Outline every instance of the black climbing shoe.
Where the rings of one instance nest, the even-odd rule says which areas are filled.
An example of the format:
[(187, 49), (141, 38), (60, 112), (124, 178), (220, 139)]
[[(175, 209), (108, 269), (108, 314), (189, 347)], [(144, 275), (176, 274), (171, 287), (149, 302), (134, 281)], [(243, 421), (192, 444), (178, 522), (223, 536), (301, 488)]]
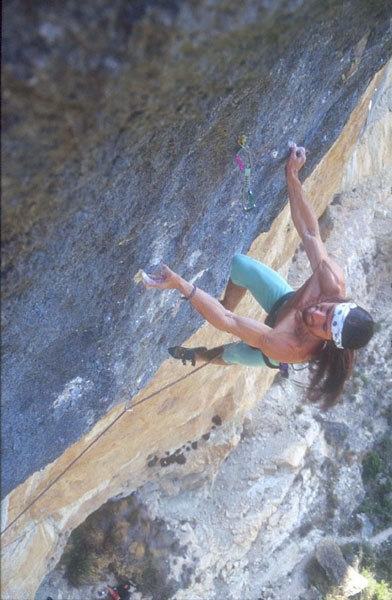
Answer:
[(196, 366), (196, 362), (195, 353), (202, 353), (208, 350), (206, 347), (189, 348), (185, 348), (180, 346), (176, 346), (174, 347), (168, 348), (168, 351), (171, 356), (182, 361), (183, 365), (187, 365), (187, 361), (191, 362), (192, 366)]

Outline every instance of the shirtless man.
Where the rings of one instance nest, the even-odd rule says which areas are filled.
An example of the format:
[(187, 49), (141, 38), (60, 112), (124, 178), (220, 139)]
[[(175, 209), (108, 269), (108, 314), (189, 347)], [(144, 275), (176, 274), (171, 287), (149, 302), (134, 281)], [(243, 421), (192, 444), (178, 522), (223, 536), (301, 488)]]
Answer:
[[(324, 408), (329, 408), (337, 402), (342, 392), (345, 381), (351, 375), (356, 349), (367, 344), (374, 332), (373, 318), (363, 309), (345, 299), (345, 279), (342, 269), (329, 257), (321, 239), (317, 218), (303, 191), (298, 174), (306, 160), (305, 149), (293, 145), (285, 169), (292, 219), (301, 238), (313, 272), (309, 279), (296, 292), (272, 269), (244, 255), (236, 255), (233, 259), (230, 278), (222, 302), (217, 300), (187, 281), (164, 265), (160, 275), (145, 275), (144, 283), (147, 287), (178, 290), (206, 320), (218, 329), (237, 336), (241, 341), (209, 350), (204, 348), (192, 349), (177, 347), (168, 350), (173, 356), (182, 360), (205, 361), (223, 365), (236, 364), (259, 366), (279, 367), (279, 363), (300, 363), (312, 361), (314, 367), (308, 395), (310, 400), (321, 403)], [(250, 318), (237, 315), (233, 312), (248, 289), (269, 315), (265, 324)]]

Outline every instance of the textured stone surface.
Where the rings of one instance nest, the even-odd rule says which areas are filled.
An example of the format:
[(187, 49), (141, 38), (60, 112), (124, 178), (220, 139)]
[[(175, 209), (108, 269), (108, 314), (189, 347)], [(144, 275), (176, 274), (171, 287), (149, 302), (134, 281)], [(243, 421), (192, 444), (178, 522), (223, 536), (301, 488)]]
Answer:
[[(19, 596), (26, 589), (27, 598), (44, 574), (53, 567), (71, 531), (110, 497), (129, 493), (149, 480), (156, 483), (145, 491), (142, 502), (151, 504), (153, 518), (158, 515), (169, 523), (173, 511), (173, 528), (177, 531), (178, 521), (191, 519), (193, 510), (200, 521), (202, 539), (215, 523), (222, 535), (222, 546), (209, 555), (210, 537), (196, 541), (196, 553), (206, 557), (199, 566), (201, 579), (208, 578), (200, 590), (201, 598), (212, 595), (205, 589), (215, 589), (214, 579), (235, 557), (234, 548), (249, 547), (248, 535), (264, 543), (252, 546), (249, 560), (252, 565), (246, 589), (256, 591), (262, 571), (267, 582), (276, 576), (286, 577), (290, 557), (304, 557), (320, 534), (331, 502), (340, 504), (348, 512), (354, 501), (347, 494), (346, 480), (351, 477), (350, 489), (358, 489), (359, 470), (344, 464), (341, 474), (334, 460), (325, 460), (332, 451), (325, 448), (308, 411), (301, 418), (295, 401), (280, 384), (270, 399), (265, 399), (247, 427), (248, 431), (264, 428), (255, 438), (261, 440), (253, 460), (246, 445), (242, 444), (236, 472), (230, 462), (224, 463), (219, 486), (220, 498), (210, 497), (215, 511), (208, 517), (209, 501), (203, 509), (220, 464), (239, 443), (245, 413), (267, 390), (274, 374), (269, 371), (212, 367), (198, 372), (196, 387), (204, 392), (195, 394), (195, 383), (190, 377), (122, 417), (110, 431), (11, 528), (3, 538), (5, 547), (3, 572), (9, 576), (3, 583), (11, 590), (17, 581)], [(73, 446), (57, 461), (32, 477), (9, 496), (4, 504), (4, 516), (10, 520), (83, 449), (122, 410), (120, 405), (108, 413), (89, 435)], [(338, 142), (325, 158), (326, 171), (321, 162), (314, 180), (310, 177), (305, 184), (313, 199), (321, 178), (330, 185), (330, 198), (342, 188), (331, 185), (341, 183), (344, 173), (338, 169), (343, 155), (351, 148), (363, 125), (374, 90), (383, 80), (379, 76), (377, 84), (373, 83)], [(288, 256), (293, 253), (297, 239), (287, 229), (288, 217), (285, 210), (274, 225), (272, 233), (261, 235), (256, 244), (271, 265), (279, 252), (270, 241), (275, 238), (281, 249), (283, 239)], [(298, 554), (298, 540), (288, 544), (286, 558), (273, 552), (284, 540), (290, 522), (299, 526), (305, 506), (309, 506), (308, 517), (312, 523), (311, 534)], [(188, 443), (198, 442), (197, 450), (188, 453), (186, 465), (149, 466), (154, 456), (161, 458)], [(142, 396), (184, 374), (183, 366), (166, 361)], [(373, 439), (367, 429), (361, 429), (361, 421), (351, 435), (349, 445), (336, 455), (337, 461), (350, 452), (350, 445), (358, 452)], [(383, 427), (383, 419), (375, 420), (376, 408), (361, 395), (361, 410), (354, 408), (354, 414), (369, 420), (373, 430), (377, 422)], [(327, 482), (336, 480), (337, 493), (329, 498), (319, 494), (325, 489), (325, 481), (316, 485), (312, 478), (319, 468)], [(282, 465), (282, 453), (286, 455), (286, 440), (295, 448), (295, 439), (299, 445), (295, 467)], [(217, 336), (211, 327), (202, 327), (189, 343), (211, 342)], [(242, 524), (249, 498), (247, 485), (253, 485), (260, 479), (260, 490), (255, 489), (254, 508)], [(290, 281), (303, 280), (308, 268), (298, 254), (295, 264), (298, 273), (290, 276)], [(228, 491), (233, 495), (237, 472), (241, 475), (234, 496), (238, 504), (224, 512), (218, 506), (230, 502)], [(389, 402), (382, 392), (385, 378), (379, 375), (373, 391), (378, 401)], [(380, 187), (379, 196), (372, 196), (380, 210), (384, 210), (386, 180)], [(351, 273), (358, 285), (362, 285), (364, 274), (362, 266), (357, 260), (357, 271)], [(239, 577), (235, 585), (230, 576), (225, 585), (234, 590), (241, 589), (243, 578)], [(381, 266), (388, 269), (390, 261), (383, 262), (386, 248), (379, 238)], [(350, 405), (346, 414), (344, 406), (339, 422), (353, 422)], [(374, 153), (386, 166), (390, 164), (389, 148), (381, 156)], [(315, 457), (304, 465), (300, 457), (308, 454), (310, 444)], [(32, 573), (27, 556), (34, 552), (36, 569)], [(371, 362), (384, 372), (389, 370), (383, 360)], [(271, 569), (259, 558), (266, 552), (271, 558)], [(377, 231), (389, 226), (385, 218), (375, 224)], [(230, 526), (231, 514), (236, 534), (224, 534)], [(245, 302), (242, 307), (246, 313), (253, 309), (253, 304)], [(218, 588), (218, 598), (227, 594), (227, 587)], [(253, 466), (261, 464), (263, 475), (253, 471)], [(154, 498), (163, 500), (166, 494), (168, 499), (154, 507)], [(368, 232), (370, 254), (375, 245)], [(214, 568), (214, 557), (222, 556), (222, 561)], [(361, 197), (356, 195), (352, 201), (354, 208)], [(349, 224), (352, 208), (345, 209)], [(239, 544), (231, 547), (232, 535)], [(223, 424), (217, 428), (217, 414)], [(336, 245), (343, 235), (338, 231)], [(382, 334), (388, 340), (388, 329)], [(263, 534), (256, 534), (261, 525)], [(327, 177), (332, 170), (334, 178)], [(384, 344), (381, 338), (375, 344)], [(280, 511), (276, 509), (285, 500)], [(198, 588), (192, 587), (195, 596)]]
[(339, 587), (343, 597), (350, 597), (356, 595), (368, 586), (367, 579), (355, 571), (351, 566), (347, 564), (338, 545), (330, 540), (326, 540), (319, 543), (316, 549), (316, 557), (318, 562), (325, 572), (328, 579), (333, 585)]
[[(315, 2), (283, 5), (294, 12), (290, 19), (280, 12), (273, 18), (250, 3), (240, 11), (218, 13), (201, 4), (141, 9), (135, 22), (121, 12), (126, 35), (118, 37), (118, 22), (103, 2), (94, 9), (69, 3), (70, 20), (39, 2), (32, 5), (16, 2), (5, 12), (10, 24), (5, 41), (3, 174), (4, 182), (3, 422), (4, 492), (43, 466), (7, 497), (3, 505), (3, 524), (15, 518), (123, 409), (123, 402), (141, 388), (143, 397), (185, 373), (181, 366), (164, 359), (167, 345), (183, 341), (200, 326), (200, 319), (173, 295), (145, 293), (131, 281), (139, 266), (150, 266), (162, 258), (216, 295), (222, 290), (232, 252), (247, 249), (275, 267), (288, 262), (297, 243), (285, 208), (264, 235), (286, 200), (282, 168), (289, 136), (310, 146), (306, 188), (319, 215), (342, 186), (343, 171), (368, 115), (368, 105), (382, 79), (381, 73), (363, 98), (360, 93), (390, 54), (386, 3), (351, 3), (315, 10)], [(3, 596), (30, 598), (44, 574), (54, 567), (70, 532), (110, 497), (126, 494), (155, 478), (169, 497), (206, 482), (208, 491), (220, 465), (240, 440), (244, 414), (267, 390), (274, 373), (251, 370), (211, 368), (184, 382), (127, 414), (3, 536)], [(263, 523), (270, 528), (269, 553), (280, 544), (290, 515), (302, 515), (294, 494), (292, 509), (265, 523), (269, 509), (272, 517), (282, 497), (266, 491), (266, 514), (252, 514), (233, 531), (238, 547), (248, 547)], [(248, 132), (255, 159), (256, 212), (243, 215), (238, 198), (241, 181), (234, 162), (236, 136)], [(272, 474), (279, 468), (302, 469), (307, 437), (300, 433), (298, 450), (291, 436), (292, 450), (278, 461), (266, 459), (264, 472)], [(199, 445), (184, 465), (148, 466), (153, 459), (170, 455), (190, 441)], [(230, 568), (229, 550), (217, 568), (228, 588), (241, 589), (241, 576)], [(188, 342), (215, 344), (223, 338), (204, 326)], [(374, 172), (374, 165), (366, 147), (356, 149), (355, 158)], [(269, 567), (254, 560), (253, 582), (259, 568), (272, 578), (283, 557)], [(371, 258), (362, 230), (355, 236), (359, 250)], [(344, 501), (347, 467), (341, 478), (337, 497)], [(387, 212), (381, 202), (386, 187), (380, 185), (380, 216), (384, 226)], [(347, 267), (354, 278), (359, 261), (353, 254)], [(200, 572), (209, 574), (211, 557), (206, 554)], [(165, 32), (159, 50), (154, 44), (157, 29)], [(376, 290), (370, 273), (361, 290)], [(357, 215), (368, 224), (372, 209), (365, 209)], [(241, 309), (261, 318), (249, 301)], [(383, 140), (388, 125), (381, 125), (377, 138)], [(295, 544), (287, 546), (287, 558), (296, 554)], [(351, 162), (348, 177), (357, 175), (357, 166)], [(303, 471), (304, 482), (310, 481), (311, 471)], [(224, 425), (213, 429), (218, 414)], [(335, 244), (340, 253), (344, 232)], [(382, 162), (390, 165), (389, 148)], [(315, 80), (322, 68), (325, 78)], [(380, 292), (388, 299), (389, 287)], [(145, 385), (160, 364), (153, 380)]]
[[(179, 583), (183, 567), (191, 574), (189, 586), (182, 585), (175, 595), (178, 600), (230, 599), (313, 600), (322, 597), (311, 585), (305, 569), (317, 546), (327, 536), (339, 544), (364, 540), (372, 544), (391, 535), (389, 530), (369, 540), (360, 520), (355, 526), (354, 513), (364, 497), (360, 461), (375, 439), (391, 430), (388, 412), (391, 401), (391, 356), (388, 350), (392, 327), (390, 278), (391, 274), (391, 186), (392, 182), (391, 157), (391, 70), (389, 76), (380, 82), (367, 123), (348, 163), (342, 185), (329, 209), (332, 226), (327, 241), (328, 247), (346, 267), (353, 290), (359, 290), (363, 304), (372, 308), (375, 318), (382, 326), (366, 351), (361, 353), (355, 373), (342, 403), (329, 413), (321, 414), (301, 402), (301, 386), (306, 382), (305, 371), (292, 372), (290, 380), (276, 381), (260, 403), (247, 413), (242, 426), (226, 420), (195, 448), (187, 452), (187, 465), (172, 465), (164, 469), (157, 464), (151, 468), (155, 476), (136, 493), (142, 512), (152, 523), (163, 519), (181, 547), (187, 547), (181, 561), (169, 546), (161, 559), (172, 563), (170, 576), (161, 582), (163, 590), (172, 577)], [(45, 599), (48, 593), (59, 593), (58, 598), (77, 599), (82, 594), (93, 596), (107, 578), (75, 590), (69, 587), (57, 571), (46, 578), (37, 595), (37, 600)], [(308, 262), (302, 250), (296, 253), (289, 274), (289, 281), (298, 286), (309, 271)], [(211, 460), (220, 462), (225, 440), (236, 446), (211, 480)], [(136, 600), (151, 598), (142, 591), (142, 580), (131, 558), (126, 575), (135, 577), (140, 586)], [(358, 237), (357, 225), (362, 227), (363, 235)], [(330, 165), (333, 157), (328, 155), (324, 160)], [(348, 578), (343, 585), (350, 586), (353, 580)], [(202, 331), (199, 340), (205, 339), (206, 331)], [(190, 388), (187, 402), (193, 401)], [(203, 390), (208, 389), (207, 382), (203, 381)], [(248, 369), (247, 382), (253, 372)], [(241, 400), (248, 401), (244, 392)], [(350, 567), (349, 574), (357, 576)]]
[[(14, 0), (5, 5), (3, 51), (3, 388), (3, 495), (50, 462), (88, 431), (108, 410), (143, 387), (167, 355), (165, 347), (182, 342), (199, 328), (201, 320), (185, 306), (174, 308), (167, 296), (145, 295), (132, 281), (137, 270), (164, 260), (213, 294), (220, 295), (227, 277), (230, 258), (235, 251), (246, 251), (259, 232), (267, 230), (286, 201), (282, 165), (289, 137), (309, 146), (308, 175), (333, 143), (372, 76), (390, 56), (389, 2), (261, 2), (156, 2), (69, 2), (52, 4)], [(247, 133), (254, 156), (254, 190), (258, 209), (245, 215), (239, 203), (241, 178), (234, 161), (237, 136)]]

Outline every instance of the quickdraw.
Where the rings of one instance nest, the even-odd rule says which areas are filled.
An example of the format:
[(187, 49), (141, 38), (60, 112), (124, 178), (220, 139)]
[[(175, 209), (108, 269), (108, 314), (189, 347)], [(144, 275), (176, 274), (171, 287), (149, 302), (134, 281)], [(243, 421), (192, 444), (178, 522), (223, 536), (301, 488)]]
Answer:
[(244, 211), (249, 211), (255, 208), (254, 196), (250, 184), (250, 180), (252, 164), (251, 154), (247, 142), (247, 138), (244, 134), (238, 138), (237, 142), (240, 148), (236, 155), (236, 160), (240, 170), (244, 172), (244, 181), (242, 191), (242, 206)]

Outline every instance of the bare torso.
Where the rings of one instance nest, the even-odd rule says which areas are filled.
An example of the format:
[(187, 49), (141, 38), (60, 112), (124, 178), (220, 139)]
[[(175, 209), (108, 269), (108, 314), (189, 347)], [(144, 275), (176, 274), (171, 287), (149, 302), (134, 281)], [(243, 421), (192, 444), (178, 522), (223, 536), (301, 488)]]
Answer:
[(325, 341), (314, 336), (304, 324), (302, 311), (309, 306), (324, 302), (334, 302), (344, 297), (345, 291), (344, 281), (339, 268), (334, 263), (323, 263), (319, 265), (309, 279), (295, 293), (280, 310), (274, 328), (274, 335), (290, 340), (290, 345), (295, 355), (295, 361), (291, 356), (291, 362), (304, 362), (314, 357)]

